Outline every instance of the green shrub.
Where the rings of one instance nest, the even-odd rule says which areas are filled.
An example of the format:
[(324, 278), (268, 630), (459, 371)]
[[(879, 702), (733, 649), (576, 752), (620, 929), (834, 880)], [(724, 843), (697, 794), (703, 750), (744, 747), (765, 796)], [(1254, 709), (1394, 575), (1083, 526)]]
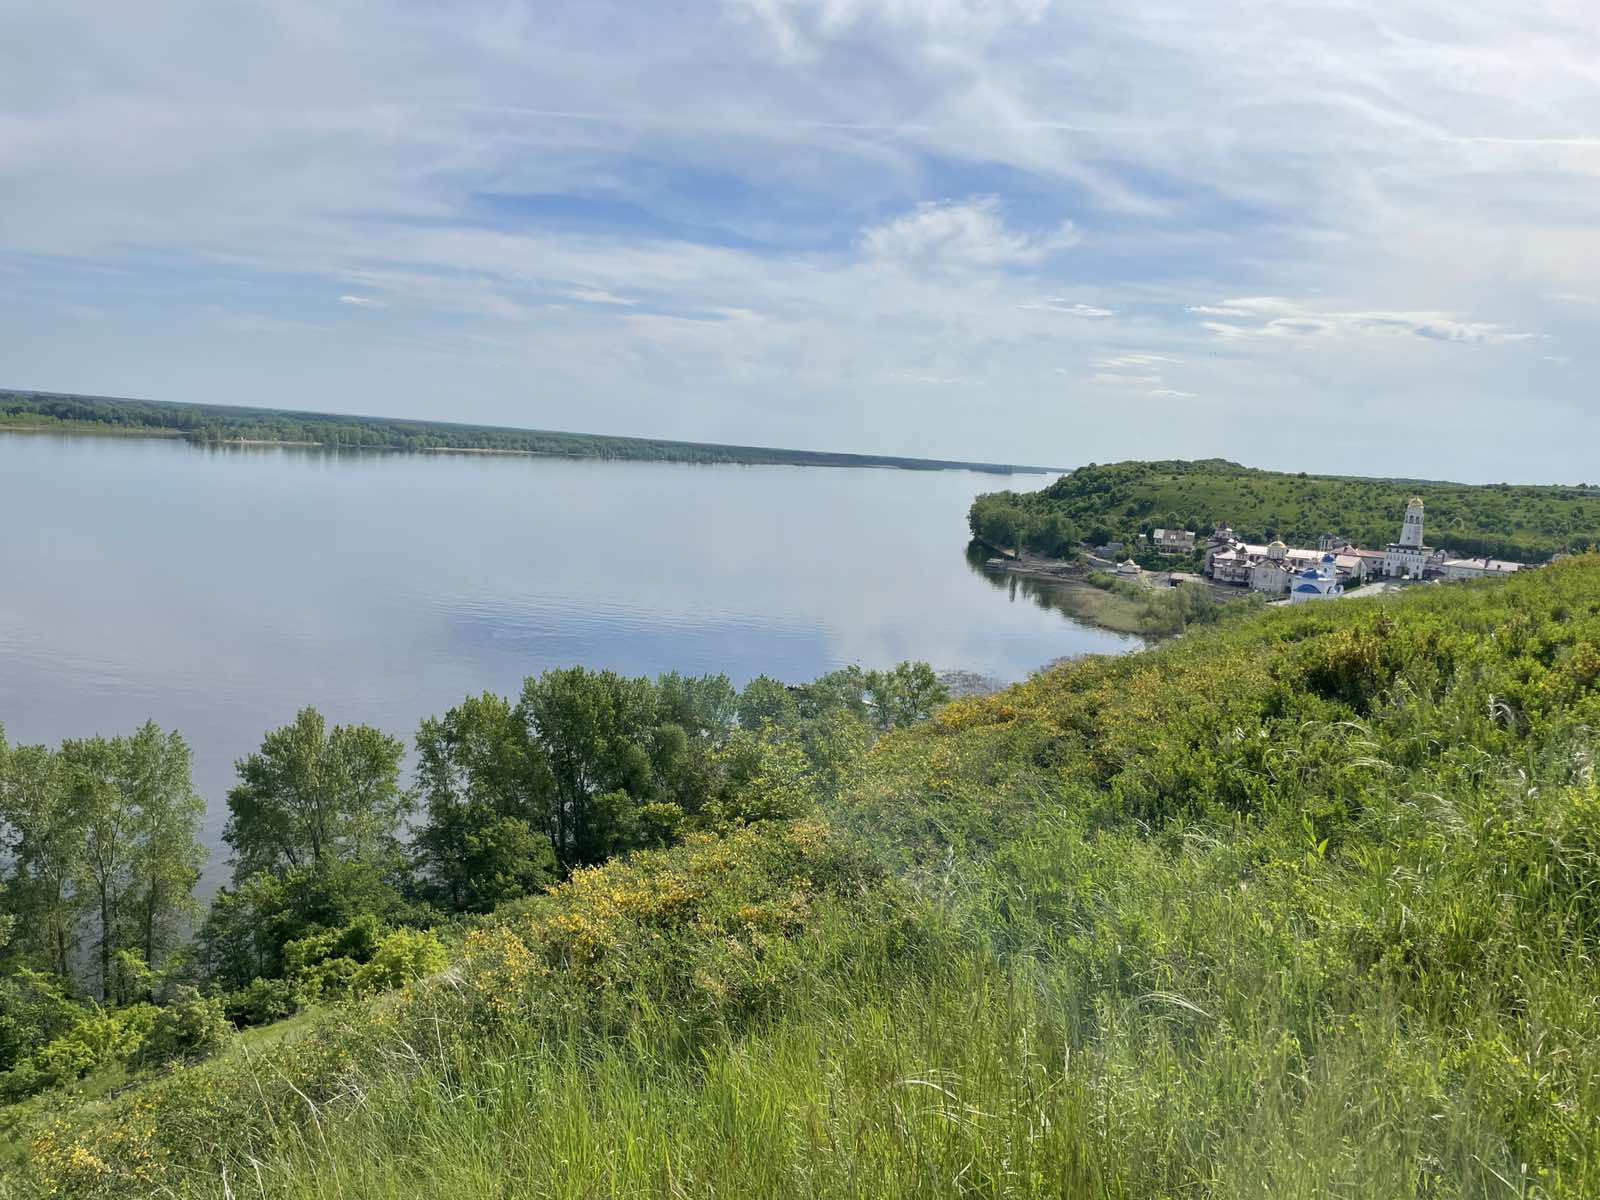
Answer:
[(220, 998), (203, 996), (192, 988), (184, 987), (157, 1013), (143, 1045), (140, 1058), (144, 1064), (159, 1066), (179, 1061), (193, 1062), (220, 1051), (231, 1041), (234, 1031)]
[(351, 991), (359, 995), (397, 988), (413, 979), (424, 977), (442, 971), (448, 964), (448, 957), (443, 944), (435, 934), (424, 931), (404, 929), (391, 932), (380, 942), (370, 959), (357, 970), (350, 984)]

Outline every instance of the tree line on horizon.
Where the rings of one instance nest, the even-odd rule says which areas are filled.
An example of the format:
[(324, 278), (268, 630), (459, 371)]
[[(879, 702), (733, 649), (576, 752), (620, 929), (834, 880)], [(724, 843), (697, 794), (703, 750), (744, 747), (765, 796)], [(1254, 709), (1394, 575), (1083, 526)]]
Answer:
[(1011, 466), (891, 456), (732, 445), (363, 416), (214, 405), (195, 405), (111, 398), (0, 392), (0, 428), (30, 426), (129, 433), (147, 431), (179, 436), (195, 445), (213, 446), (235, 441), (307, 444), (334, 450), (387, 450), (411, 452), (446, 449), (503, 451), (552, 456), (702, 464), (851, 466), (885, 466), (912, 469), (959, 468), (1009, 474)]
[(227, 1041), (232, 1029), (277, 1020), (310, 1005), (386, 989), (445, 964), (441, 928), (539, 893), (575, 872), (636, 850), (672, 844), (693, 829), (724, 829), (789, 815), (837, 787), (840, 775), (876, 735), (924, 719), (948, 694), (926, 663), (907, 663), (883, 672), (846, 668), (797, 687), (761, 675), (739, 691), (723, 675), (634, 677), (576, 667), (528, 678), (516, 700), (485, 692), (419, 724), (413, 780), (402, 783), (403, 742), (371, 725), (332, 725), (309, 705), (237, 763), (224, 837), (233, 877), (205, 907), (193, 895), (207, 856), (199, 836), (205, 805), (191, 784), (192, 751), (180, 734), (147, 723), (129, 736), (68, 739), (58, 747), (9, 744), (0, 726), (0, 1104), (10, 1103), (113, 1063), (135, 1068), (205, 1055)]

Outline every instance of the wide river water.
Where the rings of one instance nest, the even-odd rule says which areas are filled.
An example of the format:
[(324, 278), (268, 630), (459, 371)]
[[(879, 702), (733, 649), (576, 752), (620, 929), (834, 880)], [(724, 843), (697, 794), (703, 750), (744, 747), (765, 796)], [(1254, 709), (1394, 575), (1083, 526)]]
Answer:
[(872, 469), (700, 466), (468, 455), (337, 454), (284, 448), (198, 449), (177, 441), (0, 434), (0, 721), (13, 743), (128, 732), (147, 719), (181, 731), (195, 750), (195, 784), (207, 801), (206, 843), (217, 848), (234, 761), (309, 703), (335, 723), (374, 723), (409, 743), (419, 720), (485, 688), (514, 696), (524, 676), (571, 663), (635, 674), (725, 672), (739, 685), (760, 672), (799, 682), (843, 665), (883, 666), (910, 657), (1011, 682), (1056, 657), (1131, 649), (1135, 641), (1077, 623), (967, 562), (965, 512), (978, 491), (1043, 487), (1050, 477)]

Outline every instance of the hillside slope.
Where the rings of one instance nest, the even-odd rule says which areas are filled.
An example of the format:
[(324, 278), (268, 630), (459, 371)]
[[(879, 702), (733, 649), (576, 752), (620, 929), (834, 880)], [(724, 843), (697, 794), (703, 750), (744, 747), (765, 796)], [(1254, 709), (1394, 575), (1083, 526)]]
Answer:
[(263, 1056), (230, 1055), (86, 1109), (40, 1118), (21, 1194), (345, 1196), (633, 1196), (1588, 1197), (1600, 1189), (1600, 793), (1593, 773), (1600, 714), (1600, 557), (1582, 556), (1506, 581), (1412, 589), (1399, 596), (1263, 612), (1128, 658), (1080, 660), (992, 697), (953, 702), (920, 728), (886, 737), (857, 766), (836, 803), (798, 821), (761, 823), (580, 873), (550, 896), (496, 914), (468, 936), (452, 969), (387, 1001), (344, 1009)]
[(1334, 532), (1372, 549), (1396, 539), (1408, 499), (1419, 494), (1426, 502), (1428, 543), (1464, 555), (1543, 561), (1560, 552), (1581, 550), (1600, 542), (1600, 488), (1461, 484), (1288, 474), (1247, 468), (1220, 460), (1199, 461), (1132, 462), (1084, 466), (1037, 493), (992, 493), (978, 498), (973, 507), (973, 533), (1009, 547), (1019, 540), (1040, 553), (1054, 553), (1082, 537), (1096, 544), (1113, 539), (1126, 540), (1157, 527), (1208, 531), (1225, 522), (1248, 540), (1265, 541), (1277, 536), (1292, 544), (1315, 546), (1318, 535)]

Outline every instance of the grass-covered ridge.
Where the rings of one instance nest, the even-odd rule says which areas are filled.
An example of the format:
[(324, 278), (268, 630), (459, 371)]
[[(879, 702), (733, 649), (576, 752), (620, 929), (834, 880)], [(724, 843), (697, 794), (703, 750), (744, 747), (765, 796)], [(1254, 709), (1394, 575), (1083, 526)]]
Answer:
[(1046, 468), (933, 459), (707, 443), (279, 409), (195, 404), (49, 393), (0, 391), (0, 433), (8, 429), (179, 437), (200, 445), (259, 442), (341, 449), (423, 452), (456, 451), (707, 464), (885, 467), (922, 470), (959, 469), (1001, 474), (1043, 472)]
[(1587, 1197), (1600, 1190), (1600, 792), (1593, 771), (1600, 709), (1600, 559), (1584, 555), (1522, 577), (1255, 614), (1127, 658), (1078, 661), (993, 697), (951, 703), (923, 726), (888, 735), (840, 778), (837, 799), (800, 818), (753, 823), (581, 872), (548, 896), (500, 910), (466, 931), (448, 970), (390, 997), (351, 1006), (261, 1052), (236, 1052), (89, 1107), (39, 1117), (22, 1194), (280, 1196), (634, 1196)]
[(1320, 533), (1336, 533), (1372, 549), (1396, 539), (1409, 497), (1420, 495), (1425, 500), (1427, 542), (1461, 555), (1537, 561), (1600, 543), (1600, 486), (1473, 485), (1294, 474), (1253, 469), (1220, 460), (1090, 464), (1036, 493), (993, 493), (977, 498), (972, 511), (973, 534), (1008, 547), (1021, 544), (1044, 554), (1056, 554), (1084, 539), (1095, 545), (1118, 539), (1131, 544), (1137, 534), (1159, 528), (1191, 529), (1204, 533), (1225, 522), (1250, 541), (1280, 538), (1291, 544), (1314, 546)]

